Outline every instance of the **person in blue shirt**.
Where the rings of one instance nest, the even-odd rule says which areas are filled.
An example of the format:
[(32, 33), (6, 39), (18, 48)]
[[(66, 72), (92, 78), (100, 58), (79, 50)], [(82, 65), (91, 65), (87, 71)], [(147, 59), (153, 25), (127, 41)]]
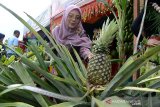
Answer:
[[(18, 48), (18, 40), (20, 33), (20, 31), (16, 30), (15, 30), (13, 34), (13, 36), (8, 39), (8, 44), (7, 44), (10, 48), (15, 49), (17, 46)], [(8, 58), (13, 55), (17, 56), (16, 53), (9, 49), (7, 51), (7, 56)]]

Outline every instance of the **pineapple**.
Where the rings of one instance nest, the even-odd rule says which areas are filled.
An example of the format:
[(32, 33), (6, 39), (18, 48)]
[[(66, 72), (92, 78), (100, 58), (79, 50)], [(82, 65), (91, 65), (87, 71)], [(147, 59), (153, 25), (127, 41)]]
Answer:
[(114, 37), (114, 35), (118, 29), (116, 22), (113, 19), (110, 23), (109, 19), (107, 19), (106, 23), (103, 24), (102, 29), (100, 32), (100, 36), (97, 40), (93, 41), (92, 50), (93, 55), (94, 55), (89, 61), (87, 70), (88, 70), (87, 74), (87, 78), (89, 83), (90, 84), (94, 86), (104, 85), (110, 81), (111, 77), (111, 67), (109, 47), (110, 43), (112, 43), (112, 41)]

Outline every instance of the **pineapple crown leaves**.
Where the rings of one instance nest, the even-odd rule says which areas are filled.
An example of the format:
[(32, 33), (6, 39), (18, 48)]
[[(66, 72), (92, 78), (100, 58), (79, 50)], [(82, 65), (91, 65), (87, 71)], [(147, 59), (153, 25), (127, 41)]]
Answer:
[(99, 46), (103, 46), (106, 47), (107, 46), (108, 47), (111, 42), (112, 44), (113, 38), (116, 36), (114, 34), (117, 32), (118, 28), (118, 27), (115, 20), (110, 21), (109, 18), (108, 18), (106, 22), (103, 23), (102, 30), (100, 32), (100, 37), (95, 41), (94, 42), (95, 44)]

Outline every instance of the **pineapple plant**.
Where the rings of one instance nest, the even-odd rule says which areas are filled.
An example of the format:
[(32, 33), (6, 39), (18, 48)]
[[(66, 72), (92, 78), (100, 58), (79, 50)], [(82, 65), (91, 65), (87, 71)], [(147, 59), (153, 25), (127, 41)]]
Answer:
[(100, 36), (97, 40), (93, 41), (92, 51), (93, 55), (93, 56), (89, 61), (88, 68), (87, 77), (89, 84), (96, 85), (104, 85), (110, 81), (111, 79), (111, 66), (110, 55), (109, 46), (112, 42), (113, 38), (115, 37), (114, 35), (118, 29), (117, 26), (116, 22), (113, 20), (110, 22), (108, 17), (107, 22), (103, 24), (102, 29), (100, 32)]

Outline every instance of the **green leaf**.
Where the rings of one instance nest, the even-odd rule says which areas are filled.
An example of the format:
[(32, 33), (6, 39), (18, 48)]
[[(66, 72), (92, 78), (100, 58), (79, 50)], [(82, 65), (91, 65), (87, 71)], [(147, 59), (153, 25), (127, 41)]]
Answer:
[(84, 64), (81, 59), (79, 55), (75, 49), (73, 48), (74, 53), (78, 62), (80, 70), (83, 76), (84, 77), (82, 78), (80, 77), (83, 82), (83, 78), (86, 78), (87, 78), (87, 70), (85, 66), (84, 65)]
[(22, 48), (18, 47), (14, 49), (16, 50), (15, 51), (19, 52), (19, 53), (23, 54), (23, 52)]
[(0, 82), (2, 82), (4, 84), (9, 85), (14, 83), (12, 80), (1, 74), (0, 77)]
[(35, 107), (33, 106), (25, 103), (19, 102), (16, 102), (12, 103), (0, 103), (0, 107), (9, 107), (13, 106), (18, 107)]
[(33, 86), (35, 86), (34, 82), (26, 70), (20, 62), (16, 62), (12, 64), (12, 66), (19, 77), (24, 84), (29, 84)]
[[(18, 101), (23, 102), (34, 105), (39, 105), (36, 101), (34, 97), (30, 95), (31, 94), (22, 90), (13, 90), (11, 91), (6, 92), (8, 93), (3, 93), (6, 95), (2, 96), (4, 95), (0, 96), (0, 102), (3, 103), (5, 103), (1, 100), (4, 99), (5, 99), (5, 98), (9, 100), (7, 101), (5, 102), (10, 102), (9, 98), (10, 100), (11, 98), (12, 102), (14, 101)], [(0, 84), (0, 92), (7, 90), (6, 89), (6, 87), (5, 86), (1, 86)]]
[(42, 57), (39, 53), (36, 47), (32, 44), (31, 43), (30, 47), (32, 51), (35, 55), (36, 56), (38, 61), (40, 64), (40, 65), (42, 68), (43, 69), (47, 71), (48, 71), (48, 70), (47, 66), (46, 66), (44, 61)]
[(64, 78), (66, 79), (62, 78), (59, 77), (55, 75), (50, 74), (52, 75), (52, 76), (55, 80), (63, 82), (69, 84), (73, 86), (77, 86), (79, 84), (77, 82), (72, 79), (68, 78)]
[(50, 106), (48, 107), (75, 107), (77, 105), (81, 104), (81, 102), (64, 102), (62, 103)]
[(68, 95), (72, 95), (73, 97), (73, 92), (66, 86), (62, 83), (58, 81), (54, 80), (54, 77), (53, 79), (52, 74), (51, 76), (49, 72), (48, 74), (45, 70), (42, 69), (31, 61), (23, 57), (22, 56), (21, 61), (32, 69), (41, 74), (55, 86), (59, 91), (65, 95), (68, 94)]
[(144, 74), (134, 81), (128, 84), (128, 86), (132, 86), (137, 84), (138, 82), (142, 81), (150, 76), (160, 70), (160, 66), (155, 66), (157, 67), (153, 69)]
[(156, 92), (160, 93), (160, 90), (148, 88), (135, 87), (131, 87), (127, 86), (129, 87), (125, 87), (121, 89), (116, 89), (119, 90), (133, 90), (147, 92)]
[[(69, 52), (66, 47), (63, 46), (63, 48), (66, 54), (67, 54), (66, 61), (65, 59), (68, 69), (69, 67), (70, 72), (74, 78), (74, 80), (75, 80), (80, 84), (82, 84), (82, 81), (84, 85), (86, 82), (86, 80), (83, 76), (78, 67), (77, 65), (76, 67), (76, 63)], [(68, 59), (69, 61), (71, 63), (68, 63)]]
[(160, 79), (160, 76), (156, 76), (151, 78), (145, 79), (143, 80), (138, 83), (139, 84), (140, 84), (151, 81), (155, 80)]
[(6, 60), (5, 60), (4, 64), (7, 65), (11, 64), (14, 60), (15, 62), (15, 56), (13, 54), (11, 57)]
[(2, 96), (2, 95), (14, 90), (18, 88), (17, 87), (21, 86), (19, 85), (14, 85), (15, 87), (7, 89), (6, 89), (0, 93), (0, 96)]
[(41, 79), (41, 78), (31, 71), (27, 70), (31, 77), (33, 81), (39, 85), (41, 85), (39, 86), (45, 89), (50, 91), (57, 92), (58, 93), (57, 89), (52, 85), (48, 84), (48, 82), (46, 82), (46, 81)]
[(93, 103), (96, 103), (98, 107), (106, 107), (106, 104), (104, 102), (97, 99), (93, 97), (92, 98)]
[(3, 72), (2, 76), (3, 74), (3, 76), (8, 78), (9, 79), (14, 83), (18, 83), (21, 82), (19, 78), (15, 72), (11, 72), (14, 71), (12, 68), (7, 68), (6, 67), (5, 72)]
[(127, 5), (128, 0), (121, 0), (122, 7), (121, 7), (124, 13), (125, 13)]
[[(15, 62), (12, 66), (14, 67), (17, 74), (21, 79), (22, 82), (26, 85), (30, 84), (31, 86), (35, 86), (34, 82), (28, 73), (24, 68), (23, 65), (18, 62)], [(36, 98), (39, 103), (40, 104), (45, 107), (48, 106), (46, 102), (41, 95), (40, 95), (33, 93), (31, 94)]]
[(13, 90), (18, 89), (28, 90), (29, 91), (40, 94), (51, 97), (63, 100), (67, 101), (80, 102), (81, 98), (82, 97), (71, 97), (65, 96), (55, 93), (49, 91), (39, 88), (31, 86), (26, 86), (28, 85), (25, 86), (21, 84), (13, 84), (15, 85), (11, 85), (7, 87), (9, 88), (0, 93), (0, 95), (4, 94)]

